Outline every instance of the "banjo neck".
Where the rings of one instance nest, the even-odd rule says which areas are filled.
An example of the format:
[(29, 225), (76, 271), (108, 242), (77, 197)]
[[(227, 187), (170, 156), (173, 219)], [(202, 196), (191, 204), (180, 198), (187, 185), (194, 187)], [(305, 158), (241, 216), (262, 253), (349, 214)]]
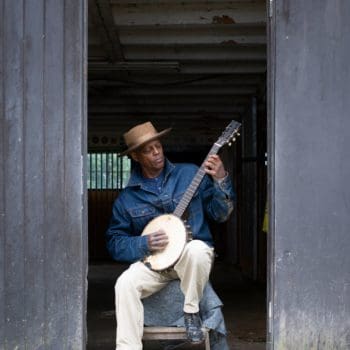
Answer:
[(204, 164), (206, 160), (209, 156), (217, 154), (219, 150), (222, 146), (214, 142), (214, 144), (209, 152), (207, 156), (198, 170), (195, 176), (186, 190), (183, 196), (174, 211), (173, 214), (174, 215), (180, 218), (181, 218), (188, 206), (194, 195), (202, 180), (206, 173), (205, 170)]
[(239, 122), (232, 120), (218, 139), (213, 145), (210, 150), (207, 156), (200, 167), (192, 181), (186, 190), (185, 193), (178, 204), (173, 213), (174, 216), (181, 218), (188, 206), (201, 182), (203, 178), (206, 173), (204, 164), (206, 160), (209, 156), (217, 154), (221, 147), (226, 144), (230, 146), (233, 141), (235, 141), (235, 136), (240, 134), (238, 132), (241, 125)]

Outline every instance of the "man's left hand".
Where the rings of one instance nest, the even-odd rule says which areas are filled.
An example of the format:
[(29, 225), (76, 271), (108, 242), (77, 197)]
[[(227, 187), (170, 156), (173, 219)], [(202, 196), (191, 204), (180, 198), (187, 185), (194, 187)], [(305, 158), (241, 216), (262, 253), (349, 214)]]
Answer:
[(227, 173), (224, 167), (223, 163), (221, 159), (218, 155), (210, 155), (204, 164), (206, 173), (210, 175), (216, 180), (223, 179), (226, 175)]

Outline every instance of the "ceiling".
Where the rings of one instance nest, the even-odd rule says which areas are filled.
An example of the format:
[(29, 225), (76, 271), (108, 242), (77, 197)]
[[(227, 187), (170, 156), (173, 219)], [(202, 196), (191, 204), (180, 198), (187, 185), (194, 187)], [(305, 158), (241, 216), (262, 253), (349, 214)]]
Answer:
[(101, 146), (109, 147), (121, 143), (121, 136), (127, 129), (140, 122), (151, 120), (159, 130), (170, 126), (174, 128), (170, 142), (174, 145), (206, 144), (211, 142), (212, 136), (218, 135), (231, 118), (240, 120), (249, 106), (253, 96), (264, 97), (266, 82), (266, 0), (215, 1), (139, 0), (89, 0), (88, 65), (88, 88), (89, 148)]

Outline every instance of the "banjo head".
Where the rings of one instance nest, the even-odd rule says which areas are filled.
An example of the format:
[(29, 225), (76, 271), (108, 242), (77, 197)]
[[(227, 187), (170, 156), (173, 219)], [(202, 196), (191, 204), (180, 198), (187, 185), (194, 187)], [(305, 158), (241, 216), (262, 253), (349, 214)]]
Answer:
[(187, 241), (187, 233), (186, 228), (182, 220), (177, 216), (170, 214), (164, 214), (150, 221), (144, 229), (142, 235), (147, 235), (152, 233), (161, 229), (167, 234), (169, 241), (168, 245), (163, 250), (152, 253), (152, 255), (148, 256), (144, 259), (144, 263), (149, 266), (152, 270), (157, 271), (164, 270), (174, 265), (181, 255)]

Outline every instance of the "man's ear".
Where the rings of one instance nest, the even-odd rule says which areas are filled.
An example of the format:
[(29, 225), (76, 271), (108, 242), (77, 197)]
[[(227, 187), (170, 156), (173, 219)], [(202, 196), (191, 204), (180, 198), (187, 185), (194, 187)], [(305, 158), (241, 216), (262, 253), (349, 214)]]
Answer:
[(135, 161), (138, 162), (138, 154), (134, 151), (130, 153), (131, 158)]

